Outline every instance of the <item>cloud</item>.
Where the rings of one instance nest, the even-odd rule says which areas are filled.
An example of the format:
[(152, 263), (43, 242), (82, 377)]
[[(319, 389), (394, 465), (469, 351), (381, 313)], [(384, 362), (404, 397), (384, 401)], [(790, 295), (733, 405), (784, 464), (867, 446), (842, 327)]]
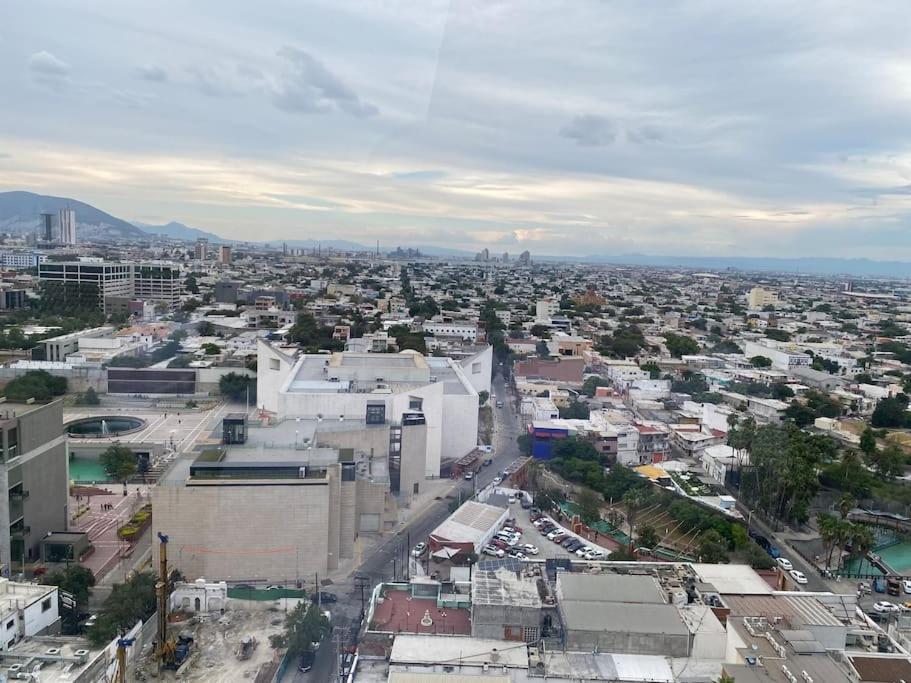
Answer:
[(319, 113), (335, 110), (341, 111), (357, 118), (364, 118), (378, 115), (378, 108), (370, 102), (362, 101), (355, 92), (318, 60), (303, 50), (288, 46), (279, 49), (278, 55), (286, 60), (287, 64), (286, 72), (276, 85), (273, 100), (276, 106), (285, 111), (296, 113)]
[(646, 144), (652, 142), (657, 142), (664, 139), (664, 134), (660, 129), (652, 125), (647, 124), (636, 128), (631, 128), (626, 130), (626, 136), (629, 141), (638, 144)]
[(161, 83), (167, 81), (169, 76), (167, 72), (163, 67), (155, 65), (136, 66), (135, 71), (137, 77), (145, 81)]
[(617, 134), (615, 125), (608, 119), (602, 116), (586, 114), (577, 116), (568, 124), (560, 129), (560, 135), (576, 142), (579, 146), (594, 147), (610, 145), (616, 140)]
[(28, 60), (28, 69), (34, 81), (43, 86), (56, 90), (64, 88), (68, 83), (70, 71), (70, 66), (49, 52), (43, 50), (31, 55)]

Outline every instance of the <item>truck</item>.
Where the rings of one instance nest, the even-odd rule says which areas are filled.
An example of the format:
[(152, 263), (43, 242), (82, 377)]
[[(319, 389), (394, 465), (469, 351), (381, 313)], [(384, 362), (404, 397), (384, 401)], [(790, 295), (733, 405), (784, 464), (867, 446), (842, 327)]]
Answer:
[(887, 591), (888, 595), (895, 596), (901, 596), (901, 583), (899, 577), (889, 576), (886, 581)]
[(886, 582), (884, 578), (880, 577), (873, 580), (873, 588), (874, 592), (879, 593), (886, 593)]
[(237, 653), (238, 659), (242, 661), (249, 659), (252, 655), (258, 644), (256, 638), (252, 636), (246, 636), (241, 641)]

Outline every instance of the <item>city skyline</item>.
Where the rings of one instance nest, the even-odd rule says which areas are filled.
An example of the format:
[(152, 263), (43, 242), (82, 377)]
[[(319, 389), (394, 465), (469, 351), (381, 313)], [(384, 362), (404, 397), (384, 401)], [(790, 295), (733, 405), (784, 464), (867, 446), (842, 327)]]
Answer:
[(658, 12), (636, 6), (578, 2), (534, 8), (501, 4), (431, 3), (347, 7), (326, 3), (284, 7), (270, 18), (239, 4), (219, 3), (217, 12), (167, 3), (144, 16), (112, 4), (15, 6), (7, 25), (18, 27), (0, 45), (6, 68), (0, 78), (9, 105), (0, 112), (0, 169), (6, 189), (75, 197), (128, 220), (163, 223), (174, 220), (236, 240), (256, 234), (267, 240), (346, 239), (367, 244), (417, 244), (573, 256), (608, 252), (721, 256), (816, 256), (911, 259), (911, 233), (907, 230), (911, 64), (899, 3), (882, 3), (876, 16), (851, 7), (835, 11), (826, 3), (745, 8), (712, 3), (682, 3)]

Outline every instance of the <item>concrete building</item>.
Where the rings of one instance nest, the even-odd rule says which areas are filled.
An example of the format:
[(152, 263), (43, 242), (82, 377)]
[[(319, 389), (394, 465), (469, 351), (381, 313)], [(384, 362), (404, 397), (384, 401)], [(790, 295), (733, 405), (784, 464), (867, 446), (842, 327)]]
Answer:
[(0, 653), (5, 654), (24, 638), (58, 632), (60, 623), (58, 590), (56, 586), (14, 582), (0, 577)]
[(441, 460), (458, 459), (476, 447), (478, 423), (478, 394), (482, 391), (491, 392), (492, 351), (491, 346), (463, 360), (425, 356), (411, 351), (389, 354), (347, 352), (291, 356), (260, 340), (258, 347), (257, 400), (261, 410), (280, 419), (287, 417), (323, 417), (334, 420), (349, 418), (399, 422), (406, 413), (420, 412), (426, 421), (427, 445), (425, 472), (428, 477), (439, 477)]
[(162, 262), (145, 262), (132, 265), (132, 297), (141, 301), (162, 302), (172, 308), (178, 305), (183, 289), (178, 265)]
[(508, 515), (506, 509), (474, 501), (467, 501), (428, 535), (431, 554), (444, 549), (460, 552), (466, 554), (472, 552), (480, 555), (482, 549), (493, 537), (504, 523)]
[(237, 281), (221, 280), (215, 283), (214, 292), (214, 300), (218, 303), (229, 303), (234, 304), (238, 302), (241, 283)]
[(791, 348), (775, 346), (756, 342), (749, 341), (744, 344), (744, 355), (748, 358), (759, 356), (768, 357), (772, 362), (772, 367), (787, 372), (791, 372), (802, 367), (808, 367), (812, 360), (809, 355)]
[[(400, 433), (401, 455), (390, 453), (390, 429), (359, 424), (340, 431), (316, 421), (286, 421), (273, 428), (248, 428), (248, 444), (228, 447), (220, 458), (203, 458), (170, 471), (167, 477), (151, 490), (154, 511), (153, 531), (170, 535), (170, 557), (188, 580), (207, 577), (230, 581), (255, 581), (293, 584), (337, 568), (341, 560), (352, 559), (358, 534), (378, 534), (392, 529), (398, 508), (390, 489), (396, 457), (407, 460), (412, 447), (423, 455), (422, 429)], [(340, 444), (361, 443), (360, 447), (324, 445), (333, 442)], [(375, 449), (385, 443), (382, 453)]]
[(76, 217), (75, 210), (67, 208), (59, 210), (58, 218), (59, 222), (60, 239), (63, 244), (68, 245), (75, 245), (77, 241)]
[(776, 306), (780, 303), (776, 293), (765, 289), (761, 287), (753, 287), (746, 296), (748, 308), (754, 310), (761, 309), (767, 306)]
[(220, 264), (226, 265), (230, 265), (232, 262), (232, 247), (229, 245), (220, 245), (218, 252), (218, 259)]
[(208, 238), (198, 238), (196, 242), (194, 255), (196, 260), (203, 261), (207, 259), (208, 255)]
[(423, 323), (423, 330), (428, 333), (437, 336), (451, 336), (458, 337), (466, 341), (475, 342), (477, 338), (478, 330), (477, 322), (455, 321), (442, 322), (428, 321)]
[(43, 241), (48, 243), (52, 242), (54, 238), (53, 221), (53, 213), (41, 213), (41, 226), (42, 230), (41, 235)]
[(4, 268), (15, 269), (20, 269), (33, 268), (47, 261), (47, 255), (42, 253), (27, 251), (8, 251), (0, 254), (0, 263)]
[(555, 316), (556, 316), (559, 311), (559, 301), (555, 298), (547, 298), (536, 301), (536, 308), (535, 319), (538, 321), (548, 321)]
[(471, 624), (473, 637), (533, 643), (539, 640), (544, 615), (542, 611), (543, 604), (535, 576), (530, 576), (502, 567), (495, 570), (475, 570), (472, 575), (471, 603)]
[(27, 563), (40, 557), (40, 542), (49, 532), (65, 530), (67, 526), (68, 484), (68, 469), (62, 412), (62, 400), (43, 405), (7, 403), (0, 404), (0, 446), (3, 456), (0, 465), (0, 490), (7, 492), (0, 499), (0, 562), (3, 574), (9, 577), (11, 565), (21, 569), (23, 560)]

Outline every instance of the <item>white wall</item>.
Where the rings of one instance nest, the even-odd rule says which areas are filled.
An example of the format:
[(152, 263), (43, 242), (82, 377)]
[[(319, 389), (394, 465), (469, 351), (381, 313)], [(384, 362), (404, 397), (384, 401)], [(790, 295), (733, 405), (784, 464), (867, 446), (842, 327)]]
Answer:
[(493, 346), (487, 346), (484, 350), (460, 362), (460, 364), (464, 372), (464, 376), (477, 393), (484, 391), (491, 392), (491, 387), (493, 364)]
[(57, 590), (56, 589), (48, 596), (52, 602), (50, 608), (46, 611), (42, 611), (42, 600), (38, 600), (27, 607), (24, 611), (24, 636), (31, 636), (39, 633), (53, 624), (59, 619), (59, 611)]

